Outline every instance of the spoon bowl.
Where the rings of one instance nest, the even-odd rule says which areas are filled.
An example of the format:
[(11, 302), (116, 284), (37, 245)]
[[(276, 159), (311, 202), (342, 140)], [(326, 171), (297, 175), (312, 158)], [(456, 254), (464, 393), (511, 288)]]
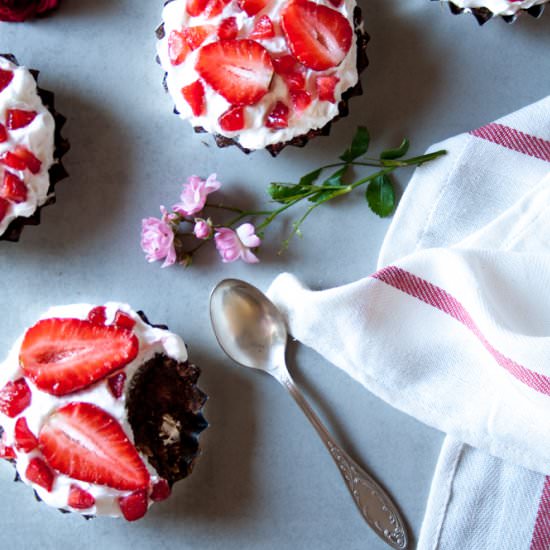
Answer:
[(287, 339), (287, 333), (285, 321), (280, 312), (271, 301), (267, 300), (264, 294), (256, 288), (242, 281), (234, 279), (226, 279), (217, 285), (211, 294), (210, 307), (210, 313), (214, 332), (220, 346), (228, 356), (241, 365), (273, 373), (284, 364), (284, 356)]
[(304, 397), (292, 379), (285, 365), (285, 351), (287, 339), (287, 330), (283, 316), (273, 303), (259, 290), (246, 282), (234, 279), (226, 279), (218, 284), (212, 292), (210, 302), (210, 314), (214, 333), (221, 347), (228, 356), (241, 365), (267, 372), (279, 381), (289, 392), (316, 430), (337, 466), (357, 506), (363, 517), (378, 536), (394, 549), (405, 550), (408, 546), (408, 537), (404, 522), (398, 509), (384, 489), (342, 449), (338, 445)]

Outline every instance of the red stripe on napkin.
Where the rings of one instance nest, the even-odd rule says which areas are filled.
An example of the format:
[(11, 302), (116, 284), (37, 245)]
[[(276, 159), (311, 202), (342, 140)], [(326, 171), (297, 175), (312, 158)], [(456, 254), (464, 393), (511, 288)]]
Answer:
[(546, 477), (540, 501), (531, 542), (530, 546), (530, 550), (548, 550), (550, 547), (550, 477)]
[(470, 134), (476, 137), (487, 140), (515, 151), (543, 160), (550, 162), (550, 142), (541, 138), (527, 134), (523, 132), (507, 126), (496, 123), (492, 123), (470, 132)]
[(478, 339), (494, 358), (497, 363), (522, 383), (543, 394), (550, 395), (550, 377), (532, 371), (508, 358), (490, 344), (468, 312), (460, 302), (450, 294), (441, 288), (403, 269), (393, 266), (389, 266), (375, 273), (372, 277), (409, 295), (420, 300), (433, 307), (451, 316), (469, 329)]

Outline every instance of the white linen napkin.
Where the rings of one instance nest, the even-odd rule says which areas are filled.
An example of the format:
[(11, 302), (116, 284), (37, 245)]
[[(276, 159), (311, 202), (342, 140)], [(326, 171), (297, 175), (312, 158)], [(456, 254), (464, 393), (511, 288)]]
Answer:
[[(309, 345), (388, 403), (449, 434), (438, 463), (418, 548), (510, 548), (550, 548), (550, 490), (543, 475), (532, 472), (550, 473), (550, 292), (550, 96), (496, 122), (436, 145), (433, 149), (447, 148), (448, 156), (417, 169), (405, 193), (383, 245), (377, 273), (349, 285), (324, 291), (310, 291), (289, 274), (281, 274), (268, 292), (286, 316), (292, 336)], [(494, 511), (514, 513), (517, 523)]]

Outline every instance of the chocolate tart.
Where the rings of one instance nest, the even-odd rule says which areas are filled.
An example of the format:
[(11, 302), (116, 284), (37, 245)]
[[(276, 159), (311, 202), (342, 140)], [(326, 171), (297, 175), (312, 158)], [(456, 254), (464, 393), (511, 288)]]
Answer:
[[(356, 84), (343, 93), (338, 104), (338, 114), (320, 128), (310, 130), (287, 141), (270, 144), (264, 148), (275, 158), (286, 146), (303, 147), (313, 138), (319, 136), (328, 136), (331, 131), (332, 124), (349, 114), (349, 100), (354, 97), (360, 96), (363, 92), (360, 77), (369, 64), (366, 50), (370, 37), (363, 27), (363, 18), (361, 8), (356, 6), (353, 13), (353, 27), (356, 45), (356, 65), (359, 78)], [(218, 133), (212, 133), (217, 147), (224, 148), (230, 146), (236, 146), (247, 155), (256, 150), (243, 147), (236, 139), (222, 135)], [(165, 38), (164, 22), (156, 29), (156, 36), (159, 41)], [(198, 134), (211, 133), (201, 126), (194, 126), (193, 131)], [(169, 93), (167, 82), (167, 72), (164, 72), (163, 85), (165, 92)], [(176, 107), (172, 110), (176, 116), (180, 114)], [(170, 3), (175, 0), (166, 0), (165, 5)], [(161, 64), (158, 54), (156, 63)]]
[[(73, 393), (69, 392), (70, 402), (64, 399), (40, 422), (41, 428), (34, 433), (38, 441), (35, 450), (17, 446), (26, 440), (18, 439), (17, 427), (10, 429), (16, 443), (1, 440), (4, 429), (0, 425), (0, 456), (17, 466), (18, 452), (24, 453), (23, 471), (29, 458), (38, 455), (48, 465), (54, 476), (69, 476), (69, 480), (83, 488), (104, 486), (108, 491), (107, 496), (109, 508), (97, 509), (98, 513), (75, 509), (71, 504), (57, 508), (62, 513), (78, 512), (87, 519), (102, 515), (118, 515), (116, 501), (129, 493), (111, 484), (104, 484), (67, 473), (54, 466), (47, 449), (47, 440), (43, 440), (45, 429), (49, 429), (52, 415), (59, 415), (64, 408), (90, 403), (101, 410), (108, 403), (104, 395), (110, 395), (111, 402), (116, 404), (119, 399), (124, 399), (124, 415), (132, 433), (128, 444), (135, 448), (150, 473), (149, 489), (142, 489), (149, 505), (156, 501), (168, 498), (173, 484), (189, 476), (201, 452), (198, 436), (209, 426), (202, 412), (208, 397), (197, 385), (201, 370), (186, 359), (185, 347), (179, 347), (180, 351), (174, 352), (174, 336), (165, 325), (152, 325), (142, 311), (133, 312), (125, 305), (126, 320), (134, 318), (140, 327), (135, 334), (142, 334), (137, 341), (163, 347), (166, 338), (170, 339), (172, 352), (185, 360), (177, 360), (163, 352), (151, 353), (147, 350), (143, 362), (131, 368), (132, 378), (123, 377), (125, 389), (111, 395), (112, 389), (105, 387), (97, 393), (86, 393), (99, 385), (107, 384), (110, 380), (104, 377)], [(0, 418), (4, 417), (8, 423), (25, 418), (31, 418), (32, 398), (23, 410), (7, 411), (5, 386), (0, 391)], [(118, 324), (116, 320), (102, 326), (106, 328), (97, 328), (101, 323), (84, 318), (85, 331), (105, 330), (105, 334), (110, 334), (114, 331), (128, 338), (132, 337), (133, 326)], [(37, 501), (48, 501), (50, 492), (44, 492), (37, 480), (25, 481), (33, 487)], [(32, 392), (44, 391), (55, 400), (55, 394), (41, 386), (42, 382), (28, 378), (28, 370), (22, 370), (28, 385), (32, 381)], [(79, 323), (82, 317), (46, 316), (42, 321), (49, 322)], [(22, 365), (26, 340), (30, 331), (39, 330), (40, 321), (29, 329), (16, 350)], [(162, 482), (166, 488), (161, 499), (154, 496), (155, 486)], [(14, 356), (10, 354), (4, 365), (11, 370)], [(147, 326), (160, 331), (149, 331), (145, 341), (142, 329)], [(111, 415), (108, 421), (117, 424), (124, 421)], [(94, 430), (100, 435), (106, 424), (100, 424)], [(120, 443), (113, 443), (120, 453), (125, 452)], [(57, 491), (63, 491), (64, 482), (53, 487)], [(20, 473), (16, 470), (15, 481), (22, 481)], [(123, 461), (121, 472), (130, 472)], [(77, 426), (74, 437), (78, 440), (80, 430)], [(123, 516), (130, 521), (140, 518), (129, 519), (120, 505)], [(68, 421), (62, 417), (54, 426)], [(112, 441), (111, 432), (105, 432), (110, 439), (101, 441)], [(114, 304), (107, 304), (112, 314)], [(91, 395), (98, 395), (97, 401), (92, 399)], [(109, 457), (109, 447), (104, 447), (105, 451)], [(86, 396), (82, 402), (80, 391)], [(96, 500), (95, 505), (101, 507), (100, 501)], [(24, 474), (29, 477), (28, 469)]]
[[(496, 16), (490, 9), (484, 7), (476, 8), (463, 8), (458, 6), (451, 1), (449, 5), (450, 10), (453, 14), (458, 15), (464, 13), (471, 13), (476, 19), (480, 26), (483, 25)], [(525, 13), (535, 18), (539, 18), (544, 11), (544, 4), (539, 4), (527, 9), (524, 9), (513, 15), (505, 15), (499, 16), (507, 23), (514, 23), (520, 14)]]
[[(62, 136), (61, 131), (66, 122), (66, 118), (56, 111), (54, 93), (43, 89), (37, 86), (37, 92), (43, 103), (53, 117), (55, 122), (54, 145), (54, 163), (49, 170), (50, 183), (48, 188), (46, 201), (36, 209), (32, 215), (27, 217), (19, 217), (14, 219), (0, 236), (0, 241), (4, 241), (15, 242), (19, 241), (21, 234), (25, 226), (35, 226), (40, 224), (41, 218), (41, 209), (56, 202), (55, 191), (55, 187), (58, 182), (69, 176), (63, 165), (62, 158), (70, 149), (70, 145), (67, 139)], [(0, 54), (0, 56), (19, 66), (17, 59), (11, 54)], [(39, 71), (30, 69), (30, 72), (38, 84)]]

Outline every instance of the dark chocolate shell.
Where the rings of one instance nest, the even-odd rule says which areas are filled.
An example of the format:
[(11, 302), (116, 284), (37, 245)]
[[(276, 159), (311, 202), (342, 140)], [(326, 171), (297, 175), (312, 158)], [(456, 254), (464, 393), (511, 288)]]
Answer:
[[(453, 14), (460, 14), (466, 12), (470, 12), (476, 19), (480, 25), (483, 25), (496, 15), (487, 8), (483, 7), (479, 8), (462, 8), (458, 6), (451, 1), (449, 4), (450, 9)], [(544, 4), (539, 4), (527, 9), (520, 10), (517, 14), (506, 16), (500, 16), (506, 23), (513, 23), (521, 13), (526, 13), (538, 19), (542, 14), (544, 10)]]
[[(208, 396), (198, 388), (197, 383), (201, 369), (188, 362), (178, 362), (164, 355), (158, 354), (141, 366), (133, 379), (127, 395), (128, 420), (134, 434), (134, 443), (155, 469), (170, 485), (188, 476), (192, 471), (195, 462), (200, 454), (199, 435), (209, 425), (201, 413)], [(150, 324), (143, 312), (138, 312), (144, 321)], [(152, 325), (164, 329), (163, 325)]]
[[(68, 175), (62, 163), (62, 158), (70, 148), (69, 142), (61, 136), (61, 131), (67, 119), (55, 110), (55, 100), (52, 92), (37, 87), (37, 92), (43, 103), (52, 115), (55, 122), (54, 147), (54, 163), (49, 170), (50, 184), (48, 189), (46, 202), (38, 207), (32, 215), (28, 217), (19, 217), (14, 219), (9, 225), (0, 237), (0, 241), (18, 242), (25, 225), (39, 225), (40, 221), (41, 209), (49, 205), (55, 203), (55, 187), (57, 183), (68, 176)], [(14, 56), (10, 54), (0, 54), (0, 56), (8, 60), (17, 65), (19, 64)], [(29, 70), (38, 84), (39, 71)]]

